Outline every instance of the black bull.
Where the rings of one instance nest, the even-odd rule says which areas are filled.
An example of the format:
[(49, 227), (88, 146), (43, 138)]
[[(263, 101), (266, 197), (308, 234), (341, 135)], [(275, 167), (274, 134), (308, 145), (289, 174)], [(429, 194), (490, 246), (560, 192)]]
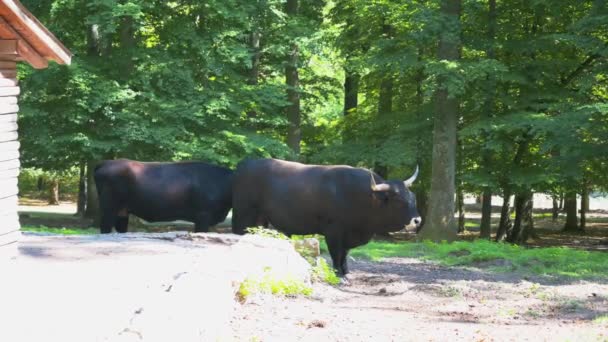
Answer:
[(233, 215), (232, 228), (234, 233), (243, 234), (247, 227), (271, 224), (288, 235), (320, 234), (325, 236), (334, 267), (341, 276), (347, 273), (347, 254), (350, 249), (368, 243), (374, 234), (402, 230), (406, 225), (419, 226), (421, 220), (416, 208), (415, 195), (408, 189), (418, 173), (406, 181), (385, 181), (376, 174), (365, 169), (346, 166), (325, 166), (309, 165), (272, 159), (247, 160), (240, 163), (235, 172), (233, 184)]
[(133, 214), (149, 222), (183, 220), (195, 222), (195, 232), (207, 232), (209, 227), (224, 221), (231, 207), (232, 170), (200, 162), (162, 163), (146, 163), (123, 159), (103, 161), (95, 170), (95, 181), (98, 193), (101, 212), (100, 233), (111, 233), (113, 225), (120, 234), (128, 231), (128, 214)]

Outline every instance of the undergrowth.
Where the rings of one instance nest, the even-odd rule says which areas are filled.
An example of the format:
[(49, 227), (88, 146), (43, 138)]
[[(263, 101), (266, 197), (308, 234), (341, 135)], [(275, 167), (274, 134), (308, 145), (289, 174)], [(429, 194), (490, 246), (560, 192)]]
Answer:
[(565, 276), (575, 278), (608, 278), (608, 254), (600, 252), (591, 252), (563, 247), (531, 248), (503, 243), (496, 243), (484, 240), (478, 240), (473, 242), (461, 241), (450, 243), (434, 243), (429, 241), (414, 243), (409, 242), (397, 243), (373, 241), (364, 246), (351, 250), (350, 255), (375, 261), (389, 257), (411, 257), (434, 261), (447, 266), (478, 266), (484, 262), (491, 266), (493, 261), (509, 261), (497, 264), (489, 269), (496, 272), (517, 271), (547, 276)]
[(256, 277), (249, 277), (240, 284), (237, 294), (239, 298), (243, 301), (249, 297), (256, 294), (267, 294), (291, 296), (300, 295), (308, 296), (312, 294), (312, 288), (300, 280), (289, 277), (282, 277), (278, 278), (272, 271), (271, 269), (267, 268), (262, 276)]
[(21, 231), (26, 232), (47, 233), (51, 234), (66, 235), (86, 235), (95, 234), (99, 233), (99, 230), (95, 228), (60, 228), (41, 226), (27, 226), (21, 226)]

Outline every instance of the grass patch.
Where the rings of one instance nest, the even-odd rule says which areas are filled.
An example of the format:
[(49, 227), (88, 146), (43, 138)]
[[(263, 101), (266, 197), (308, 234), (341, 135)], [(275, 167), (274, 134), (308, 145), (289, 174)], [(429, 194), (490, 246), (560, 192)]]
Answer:
[(608, 324), (608, 315), (601, 315), (593, 319), (593, 323), (600, 324)]
[(60, 235), (85, 235), (98, 234), (99, 230), (95, 228), (86, 228), (82, 229), (78, 228), (57, 228), (42, 226), (26, 226), (21, 226), (21, 231), (26, 232), (46, 233)]
[(316, 265), (313, 265), (312, 270), (312, 279), (316, 281), (320, 281), (325, 282), (332, 285), (336, 285), (340, 283), (340, 278), (336, 274), (333, 268), (321, 257), (319, 257), (316, 262)]
[(265, 269), (263, 276), (253, 277), (249, 277), (240, 284), (237, 294), (240, 300), (243, 301), (253, 295), (261, 294), (283, 295), (288, 296), (303, 295), (308, 296), (312, 294), (313, 289), (301, 281), (294, 278), (277, 278), (270, 269)]
[(373, 241), (364, 246), (353, 249), (350, 255), (376, 261), (389, 257), (411, 257), (435, 261), (443, 265), (452, 266), (458, 265), (465, 266), (475, 266), (486, 262), (492, 271), (503, 272), (516, 270), (521, 272), (547, 276), (563, 276), (575, 278), (593, 278), (608, 279), (608, 253), (578, 250), (565, 247), (535, 248), (526, 248), (521, 246), (478, 240), (473, 242), (461, 241), (450, 243), (435, 243), (426, 241), (421, 243), (413, 243), (409, 242), (397, 243)]

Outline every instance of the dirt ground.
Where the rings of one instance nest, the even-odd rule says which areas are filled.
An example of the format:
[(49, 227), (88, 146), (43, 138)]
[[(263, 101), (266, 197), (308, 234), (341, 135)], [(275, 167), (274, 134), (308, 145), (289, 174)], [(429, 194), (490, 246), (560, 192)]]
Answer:
[(449, 268), (405, 258), (391, 258), (382, 262), (350, 261), (352, 272), (349, 276), (349, 285), (332, 286), (315, 284), (315, 294), (310, 298), (296, 298), (258, 297), (242, 304), (237, 310), (231, 323), (235, 340), (262, 341), (445, 341), (449, 340), (482, 341), (608, 341), (608, 318), (599, 318), (608, 316), (608, 285), (603, 283), (580, 282), (527, 278), (517, 274), (489, 274), (480, 269)]
[[(224, 336), (220, 341), (441, 341), (451, 340), (476, 341), (608, 341), (608, 283), (523, 276), (517, 273), (495, 274), (480, 268), (445, 267), (415, 259), (403, 258), (392, 258), (377, 262), (351, 259), (348, 283), (337, 286), (314, 284), (314, 294), (310, 297), (285, 298), (269, 296), (258, 296), (236, 305), (229, 325), (231, 336)], [(536, 220), (539, 237), (530, 242), (530, 247), (564, 245), (593, 250), (606, 250), (608, 231), (605, 212), (598, 210), (591, 214), (589, 228), (585, 236), (560, 233), (561, 223), (554, 223), (549, 218)], [(21, 218), (33, 224), (49, 223), (49, 218), (26, 217)], [(476, 229), (471, 229), (461, 237), (468, 240), (476, 236)], [(69, 220), (56, 218), (61, 225), (67, 225)], [(475, 213), (468, 212), (467, 217), (476, 220)]]

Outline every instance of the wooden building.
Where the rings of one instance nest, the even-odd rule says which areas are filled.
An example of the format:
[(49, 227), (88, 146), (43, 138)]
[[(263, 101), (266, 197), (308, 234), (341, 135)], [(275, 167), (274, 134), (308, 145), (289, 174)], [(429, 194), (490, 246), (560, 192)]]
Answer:
[(60, 64), (70, 64), (71, 54), (18, 0), (0, 0), (0, 258), (15, 254), (20, 233), (20, 225), (17, 210), (18, 178), (20, 165), (19, 157), (18, 120), (18, 96), (20, 92), (17, 77), (16, 63), (25, 62), (38, 69), (46, 68), (50, 60)]

